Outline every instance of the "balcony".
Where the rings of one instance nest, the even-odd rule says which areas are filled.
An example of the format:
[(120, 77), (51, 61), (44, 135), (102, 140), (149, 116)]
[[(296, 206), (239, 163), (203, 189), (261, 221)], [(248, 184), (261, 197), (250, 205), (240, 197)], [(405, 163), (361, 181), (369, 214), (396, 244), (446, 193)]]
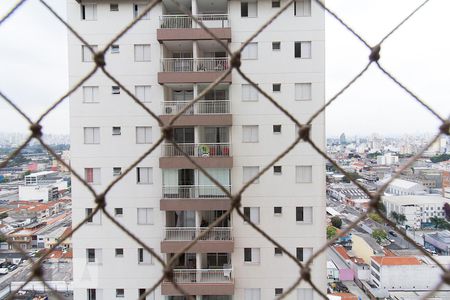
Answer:
[[(210, 40), (214, 38), (187, 15), (164, 15), (160, 17), (160, 29), (157, 30), (157, 37), (158, 41), (171, 41), (178, 40), (176, 41), (189, 40)], [(231, 33), (230, 22), (227, 14), (200, 14), (194, 16), (217, 37), (222, 40), (231, 41)]]
[[(234, 292), (234, 281), (232, 278), (232, 268), (226, 269), (175, 269), (173, 272), (173, 279), (186, 293), (193, 295), (232, 295)], [(178, 292), (170, 281), (165, 280), (161, 286), (161, 293), (164, 295), (181, 295), (179, 291)]]
[[(227, 210), (230, 206), (230, 200), (219, 187), (212, 185), (179, 185), (175, 186), (163, 186), (162, 191), (162, 199), (160, 203), (160, 209), (169, 211), (174, 210), (199, 210), (203, 211), (214, 210)], [(225, 186), (226, 190), (231, 191), (231, 186)]]
[[(215, 227), (199, 240), (189, 251), (197, 253), (220, 252), (232, 252), (234, 248), (234, 242), (231, 235), (231, 227)], [(166, 227), (164, 233), (164, 239), (161, 243), (161, 252), (166, 253), (176, 253), (180, 251), (194, 239), (202, 233), (205, 228), (199, 227)]]
[[(179, 83), (202, 83), (213, 82), (223, 74), (221, 73), (229, 68), (229, 58), (225, 57), (216, 57), (214, 58), (165, 58), (161, 59), (161, 70), (158, 74), (158, 81), (160, 84)], [(228, 76), (224, 78), (222, 82), (231, 82), (231, 73)]]
[[(213, 115), (230, 114), (231, 108), (231, 100), (200, 100), (193, 104), (189, 109), (184, 112), (184, 115)], [(176, 115), (186, 107), (191, 101), (166, 101), (161, 103), (163, 115)]]
[[(198, 144), (190, 143), (178, 143), (178, 146), (187, 154), (199, 165), (204, 168), (233, 168), (233, 161), (231, 155), (231, 147), (229, 143), (221, 143), (217, 144), (205, 143)], [(184, 156), (182, 152), (175, 148), (176, 147), (172, 144), (167, 143), (162, 145), (162, 155), (159, 160), (159, 164), (160, 168), (195, 168), (196, 166)]]
[[(194, 126), (232, 126), (231, 105), (231, 100), (200, 100), (195, 103), (184, 112), (176, 121), (173, 125)], [(162, 115), (160, 115), (161, 120), (166, 124), (170, 122), (172, 116), (177, 114), (185, 108), (191, 101), (166, 101), (161, 103), (162, 109)]]
[[(192, 143), (179, 143), (178, 146), (183, 152), (192, 157), (227, 157), (231, 156), (231, 145), (228, 143), (217, 143), (219, 144), (207, 143), (196, 144)], [(162, 144), (162, 157), (171, 157), (184, 156), (184, 154), (180, 151), (172, 144)]]

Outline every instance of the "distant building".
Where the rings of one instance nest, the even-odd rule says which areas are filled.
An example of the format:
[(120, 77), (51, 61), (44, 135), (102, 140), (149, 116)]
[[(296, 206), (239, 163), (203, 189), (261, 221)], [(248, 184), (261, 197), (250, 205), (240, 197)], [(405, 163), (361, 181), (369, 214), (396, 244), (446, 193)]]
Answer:
[[(391, 256), (373, 256), (371, 262), (371, 280), (374, 285), (380, 288), (390, 291), (421, 291), (432, 290), (442, 279), (443, 272), (434, 262), (427, 257), (423, 256), (415, 257), (411, 256), (407, 257)], [(447, 267), (449, 263), (449, 257), (434, 257), (440, 261), (440, 263)], [(450, 290), (449, 285), (445, 285), (440, 288), (440, 290)]]
[(331, 197), (350, 206), (361, 209), (366, 209), (370, 200), (366, 194), (360, 189), (352, 183), (346, 184), (342, 183), (340, 184), (330, 184), (327, 188), (327, 194)]
[(386, 154), (378, 156), (377, 157), (377, 164), (380, 165), (386, 165), (388, 166), (398, 164), (399, 160), (398, 156), (392, 155), (392, 153), (386, 153)]
[(450, 199), (450, 172), (448, 171), (444, 171), (442, 174), (442, 192), (444, 197)]
[(30, 200), (35, 201), (46, 202), (57, 199), (61, 191), (68, 190), (67, 182), (60, 177), (57, 177), (58, 173), (54, 171), (45, 171), (41, 172), (33, 173), (32, 174), (25, 176), (24, 185), (19, 186), (19, 200)]
[(346, 138), (345, 133), (342, 133), (340, 136), (340, 144), (344, 145), (348, 143), (347, 142)]
[(442, 196), (436, 195), (410, 195), (406, 196), (385, 196), (381, 198), (386, 208), (387, 215), (390, 216), (392, 212), (405, 215), (406, 219), (405, 225), (416, 229), (429, 225), (431, 217), (435, 217), (444, 218), (445, 214), (443, 208), (444, 204), (449, 201)]
[[(427, 188), (422, 185), (422, 184), (414, 182), (401, 179), (394, 179), (389, 185), (386, 190), (387, 195), (388, 194), (395, 195), (422, 195), (427, 193)], [(379, 186), (383, 185), (386, 182), (390, 180), (390, 178), (385, 178), (378, 183)]]
[(424, 234), (423, 239), (424, 237), (424, 247), (433, 251), (440, 255), (450, 255), (450, 231), (446, 230), (434, 233), (428, 233)]
[(356, 256), (362, 258), (365, 264), (370, 264), (372, 256), (379, 256), (384, 255), (383, 248), (377, 243), (375, 239), (368, 234), (358, 232), (352, 234), (352, 251)]

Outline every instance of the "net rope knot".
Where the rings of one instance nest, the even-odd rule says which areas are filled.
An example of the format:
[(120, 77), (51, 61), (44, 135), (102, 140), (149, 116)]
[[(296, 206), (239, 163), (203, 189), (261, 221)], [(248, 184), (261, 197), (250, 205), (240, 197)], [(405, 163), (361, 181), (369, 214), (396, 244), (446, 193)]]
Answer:
[(94, 54), (94, 61), (98, 67), (102, 68), (103, 67), (106, 65), (104, 54), (103, 52), (98, 52)]
[(369, 60), (372, 62), (377, 62), (380, 58), (380, 53), (381, 47), (379, 44), (371, 48), (371, 52), (369, 56)]
[(31, 125), (30, 126), (29, 128), (32, 133), (32, 136), (36, 138), (38, 138), (42, 137), (42, 126), (40, 124), (36, 123)]
[(101, 195), (97, 195), (95, 199), (95, 203), (101, 208), (102, 208), (102, 209), (106, 207), (106, 199), (104, 194), (99, 194)]

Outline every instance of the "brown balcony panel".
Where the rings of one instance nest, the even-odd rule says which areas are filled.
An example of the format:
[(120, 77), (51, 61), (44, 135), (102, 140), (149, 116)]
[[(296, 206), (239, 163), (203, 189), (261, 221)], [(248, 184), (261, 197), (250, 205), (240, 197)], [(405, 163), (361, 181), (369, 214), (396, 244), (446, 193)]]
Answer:
[(165, 211), (176, 210), (202, 210), (206, 211), (213, 210), (226, 210), (230, 208), (230, 199), (226, 198), (206, 199), (199, 198), (193, 199), (174, 199), (160, 199), (160, 209)]
[[(231, 253), (234, 249), (234, 241), (232, 240), (216, 241), (218, 240), (199, 240), (188, 251), (196, 253), (221, 252), (227, 252)], [(161, 241), (161, 253), (178, 253), (192, 241)]]
[[(211, 156), (209, 157), (191, 157), (197, 164), (204, 168), (233, 168), (233, 161), (232, 157), (225, 157)], [(197, 167), (189, 161), (186, 157), (182, 156), (177, 157), (160, 157), (159, 162), (159, 167), (167, 169), (173, 168), (182, 169), (191, 169)]]
[[(165, 28), (161, 29), (157, 29), (157, 37), (158, 41), (171, 41), (194, 40), (210, 40), (215, 39), (207, 31), (201, 28)], [(231, 28), (211, 28), (209, 29), (218, 39), (223, 40), (231, 41)]]
[[(182, 115), (175, 121), (174, 126), (232, 126), (232, 114), (211, 114), (209, 115)], [(159, 117), (166, 126), (174, 116), (172, 115), (160, 115)]]
[[(177, 283), (187, 294), (194, 295), (234, 295), (234, 285), (233, 281), (228, 283)], [(162, 295), (174, 295), (172, 296), (180, 295), (184, 295), (176, 289), (172, 283), (164, 281), (161, 285), (161, 291)]]
[[(217, 72), (210, 72), (204, 71), (206, 72), (158, 72), (158, 81), (160, 84), (179, 83), (210, 83), (216, 80), (222, 75), (223, 71)], [(231, 73), (225, 77), (221, 82), (227, 83), (231, 83)]]

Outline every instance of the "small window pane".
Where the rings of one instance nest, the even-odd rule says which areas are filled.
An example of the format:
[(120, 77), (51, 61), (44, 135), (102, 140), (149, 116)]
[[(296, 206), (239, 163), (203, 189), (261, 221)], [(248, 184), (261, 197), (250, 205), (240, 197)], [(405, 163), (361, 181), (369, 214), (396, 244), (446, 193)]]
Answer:
[(277, 51), (281, 49), (281, 42), (272, 42), (272, 50)]

